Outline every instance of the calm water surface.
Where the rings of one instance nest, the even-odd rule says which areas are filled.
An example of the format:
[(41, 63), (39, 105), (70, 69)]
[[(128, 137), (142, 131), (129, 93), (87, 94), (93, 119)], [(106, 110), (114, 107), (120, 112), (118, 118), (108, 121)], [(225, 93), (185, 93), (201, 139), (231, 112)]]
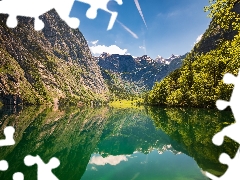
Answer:
[(194, 109), (166, 108), (154, 108), (146, 107), (142, 109), (114, 109), (107, 107), (103, 107), (95, 109), (91, 108), (63, 108), (59, 110), (54, 110), (43, 107), (29, 107), (23, 109), (5, 108), (0, 111), (0, 139), (4, 138), (2, 133), (4, 128), (10, 125), (15, 127), (15, 145), (6, 147), (0, 147), (0, 160), (4, 159), (8, 161), (9, 165), (9, 169), (4, 172), (0, 172), (0, 179), (10, 180), (15, 172), (22, 172), (26, 180), (33, 180), (37, 179), (37, 166), (28, 167), (24, 165), (23, 159), (27, 155), (39, 155), (46, 164), (53, 157), (57, 157), (62, 164), (52, 172), (61, 180), (153, 180), (204, 180), (209, 179), (204, 176), (205, 170), (219, 176), (226, 172), (227, 166), (223, 165), (218, 162), (218, 158), (221, 153), (226, 151), (232, 158), (238, 149), (238, 145), (229, 139), (226, 139), (223, 145), (219, 147), (212, 144), (211, 139), (214, 134), (226, 126), (234, 121), (231, 112), (221, 112), (212, 110)]

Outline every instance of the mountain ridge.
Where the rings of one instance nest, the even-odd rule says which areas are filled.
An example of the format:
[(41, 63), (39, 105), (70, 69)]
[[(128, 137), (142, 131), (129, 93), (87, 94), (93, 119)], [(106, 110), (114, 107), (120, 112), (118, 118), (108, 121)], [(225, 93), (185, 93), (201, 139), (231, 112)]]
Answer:
[(19, 24), (16, 28), (11, 29), (6, 26), (7, 15), (0, 15), (0, 51), (1, 55), (0, 70), (0, 100), (4, 104), (39, 104), (52, 103), (64, 99), (69, 99), (69, 102), (73, 101), (86, 102), (94, 100), (107, 100), (109, 91), (101, 75), (100, 69), (94, 60), (84, 37), (78, 29), (74, 30), (67, 26), (65, 22), (61, 20), (55, 10), (51, 10), (40, 17), (45, 22), (45, 28), (41, 31), (35, 31), (33, 27), (33, 18), (19, 17), (18, 20)]
[[(150, 57), (146, 55), (139, 57), (134, 57), (130, 55), (126, 55), (112, 54), (104, 52), (99, 56), (94, 58), (101, 68), (102, 75), (109, 85), (112, 90), (117, 88), (113, 88), (116, 79), (118, 80), (117, 84), (121, 83), (123, 91), (127, 91), (131, 94), (135, 93), (140, 94), (152, 88), (155, 83), (160, 81), (171, 72), (176, 69), (181, 67), (183, 59), (187, 56), (186, 55), (178, 56), (172, 55), (170, 58), (166, 59), (165, 58), (163, 62), (159, 62), (156, 58), (155, 60)], [(124, 84), (131, 84), (127, 87), (124, 87)], [(129, 90), (129, 86), (130, 86), (131, 91)]]

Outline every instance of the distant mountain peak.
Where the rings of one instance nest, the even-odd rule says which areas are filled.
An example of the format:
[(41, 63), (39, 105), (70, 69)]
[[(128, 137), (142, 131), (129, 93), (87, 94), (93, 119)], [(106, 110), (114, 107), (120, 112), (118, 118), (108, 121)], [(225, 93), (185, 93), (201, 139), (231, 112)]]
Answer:
[(165, 59), (161, 56), (159, 54), (155, 60), (157, 63), (161, 63), (165, 64)]
[(98, 57), (103, 58), (105, 58), (110, 56), (113, 55), (106, 52), (104, 52)]
[(180, 55), (176, 55), (172, 54), (169, 58), (166, 59), (159, 55), (157, 57), (155, 60), (155, 62), (162, 64), (166, 64), (169, 65), (172, 61), (172, 60), (182, 57)]
[(179, 58), (181, 56), (172, 54), (168, 59), (175, 58)]
[[(153, 59), (147, 55), (144, 55), (140, 57), (134, 57), (130, 55), (123, 55), (115, 54), (109, 55), (108, 53), (104, 53), (97, 58), (97, 64), (101, 67), (103, 76), (107, 80), (115, 83), (118, 82), (121, 84), (121, 87), (124, 87), (126, 92), (130, 90), (135, 92), (139, 92), (145, 89), (150, 89), (153, 87), (154, 83), (159, 81), (166, 76), (171, 72), (176, 69), (180, 67), (182, 63), (182, 55), (179, 59), (174, 57), (180, 57), (173, 54), (172, 59), (165, 59), (159, 55), (158, 55), (156, 59)], [(110, 87), (115, 88), (119, 86), (119, 84), (114, 84)], [(131, 84), (131, 88), (127, 85), (125, 84)], [(116, 77), (116, 78), (111, 80), (112, 77)], [(114, 80), (118, 79), (118, 81)], [(138, 87), (137, 89), (136, 91), (136, 87)]]

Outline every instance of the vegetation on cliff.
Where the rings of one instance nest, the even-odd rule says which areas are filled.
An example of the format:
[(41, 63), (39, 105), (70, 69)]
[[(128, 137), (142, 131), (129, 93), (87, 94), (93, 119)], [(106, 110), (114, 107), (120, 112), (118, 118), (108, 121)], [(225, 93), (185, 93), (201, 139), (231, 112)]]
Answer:
[(92, 56), (87, 43), (84, 37), (78, 29), (72, 29), (63, 21), (60, 18), (54, 10), (44, 14), (41, 18), (44, 22), (45, 26), (42, 31), (35, 31), (33, 25), (33, 18), (18, 17), (18, 27), (11, 29), (6, 26), (7, 15), (0, 15), (0, 101), (4, 104), (39, 104), (56, 103), (60, 101), (63, 103), (67, 102), (74, 103), (80, 102), (85, 103), (92, 101), (106, 101), (109, 92), (107, 86), (104, 81), (99, 67)]
[(200, 42), (196, 44), (192, 51), (187, 56), (184, 60), (183, 65), (180, 69), (176, 70), (160, 82), (156, 83), (151, 91), (146, 95), (145, 100), (146, 104), (176, 106), (188, 106), (210, 108), (214, 108), (217, 99), (229, 100), (233, 87), (233, 85), (227, 85), (223, 83), (222, 78), (225, 73), (231, 73), (237, 76), (240, 65), (240, 28), (239, 23), (240, 5), (239, 1), (235, 0), (228, 1), (226, 0), (214, 0), (205, 10), (210, 12), (209, 16), (213, 18), (211, 23)]

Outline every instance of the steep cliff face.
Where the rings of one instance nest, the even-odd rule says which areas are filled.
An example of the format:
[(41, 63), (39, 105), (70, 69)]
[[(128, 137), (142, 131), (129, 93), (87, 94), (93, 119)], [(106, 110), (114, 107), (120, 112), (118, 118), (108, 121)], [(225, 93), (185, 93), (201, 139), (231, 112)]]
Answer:
[(35, 31), (33, 27), (34, 20), (30, 18), (26, 18), (22, 17), (18, 18), (19, 25), (13, 29), (7, 28), (6, 23), (7, 15), (0, 15), (0, 96), (0, 100), (5, 104), (17, 104), (22, 102), (26, 104), (40, 104), (48, 102), (55, 102), (61, 98), (72, 98), (84, 102), (96, 99), (107, 100), (108, 89), (102, 77), (99, 67), (91, 54), (90, 50), (84, 37), (79, 30), (74, 30), (67, 26), (65, 22), (60, 19), (56, 12), (53, 10), (41, 16), (45, 24), (45, 28), (41, 31)]
[[(220, 44), (222, 41), (226, 41), (227, 40), (231, 41), (235, 38), (233, 37), (239, 33), (237, 31), (232, 29), (232, 27), (230, 27), (227, 29), (225, 29), (221, 28), (219, 24), (215, 21), (216, 17), (211, 21), (211, 22), (208, 29), (206, 31), (203, 35), (202, 39), (200, 40), (198, 44), (194, 47), (193, 52), (198, 53), (204, 53), (204, 54), (211, 51), (211, 50), (215, 50)], [(236, 1), (236, 2), (232, 11), (238, 14), (240, 14), (240, 3)]]

